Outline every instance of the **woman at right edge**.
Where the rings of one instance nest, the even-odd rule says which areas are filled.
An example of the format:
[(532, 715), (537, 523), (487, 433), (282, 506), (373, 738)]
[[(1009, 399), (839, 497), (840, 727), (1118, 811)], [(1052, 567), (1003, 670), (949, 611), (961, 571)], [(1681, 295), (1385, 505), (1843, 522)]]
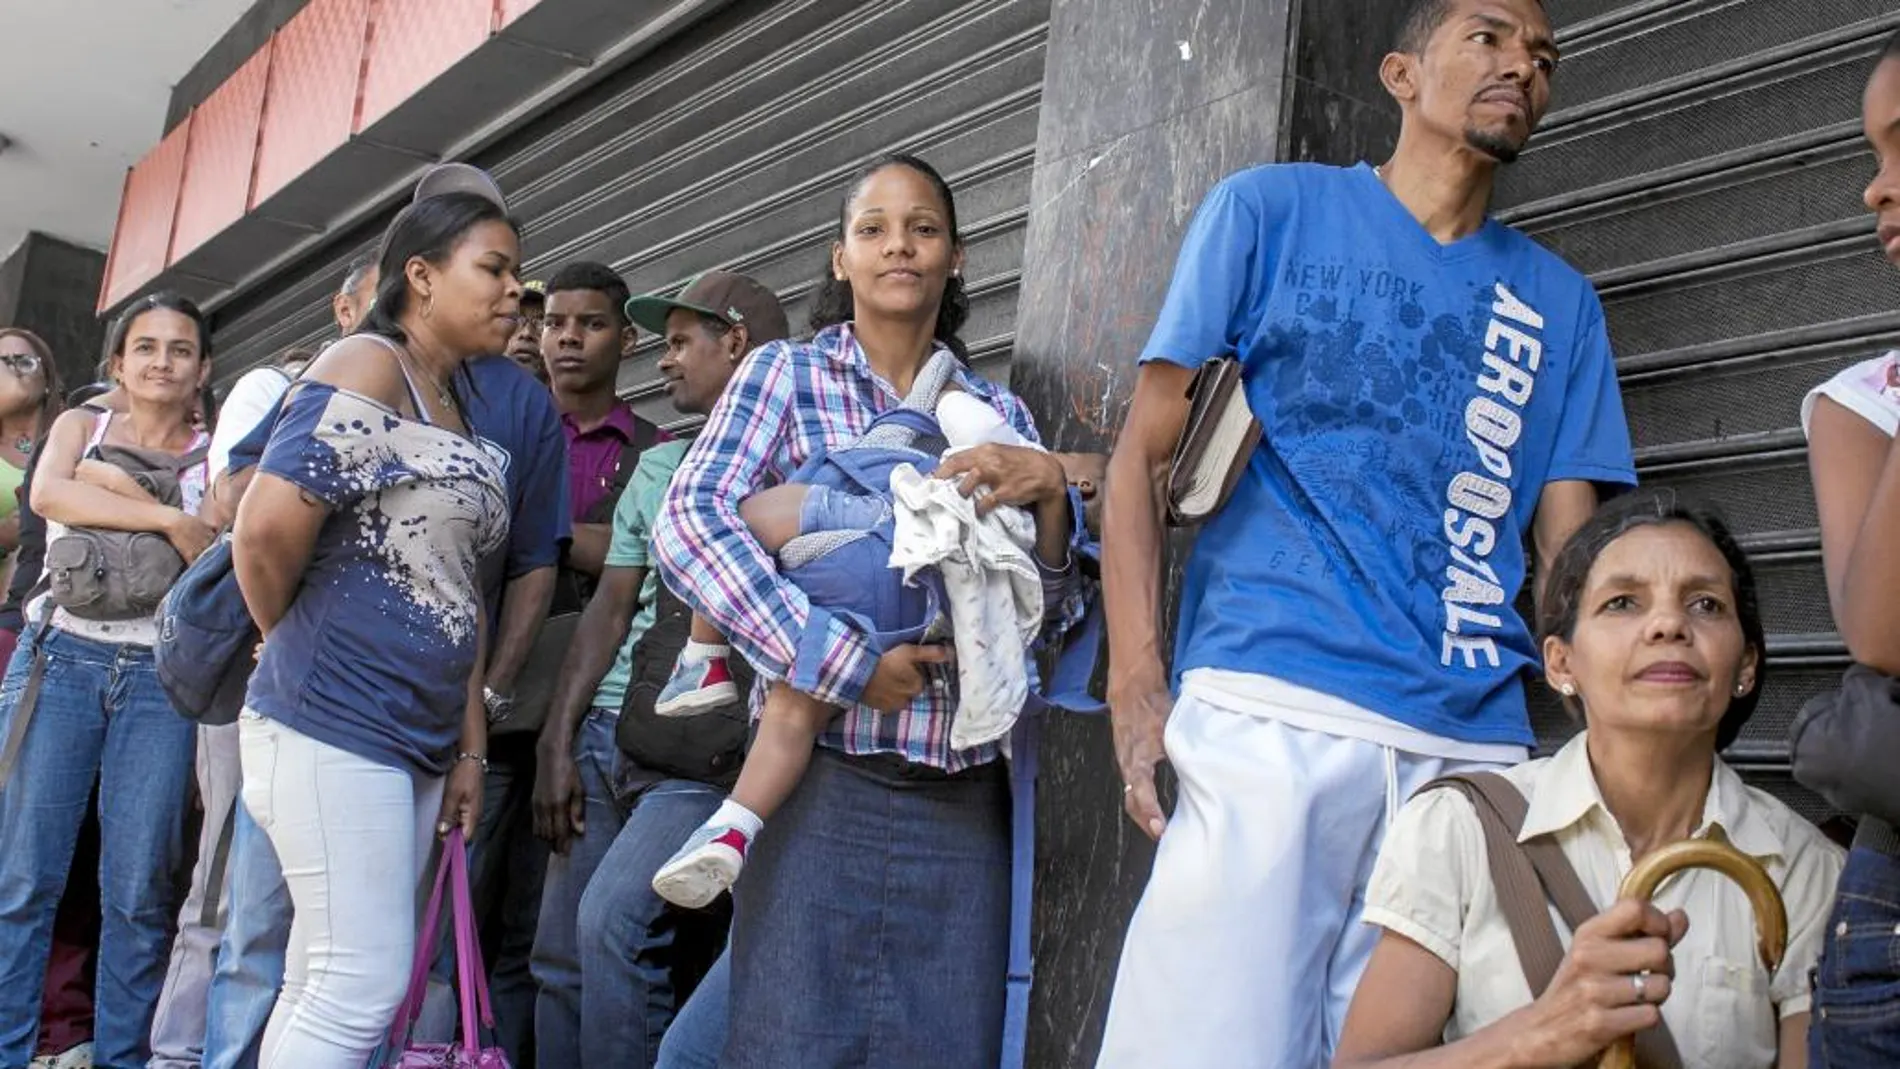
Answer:
[[(1892, 351), (1847, 369), (1810, 393), (1803, 407), (1829, 598), (1835, 622), (1855, 661), (1888, 677), (1900, 677), (1900, 503), (1900, 354)], [(1900, 1065), (1900, 829), (1872, 817), (1863, 817), (1842, 877), (1815, 988), (1815, 1014), (1810, 1030), (1811, 1063), (1820, 1069), (1868, 1069)], [(1888, 41), (1863, 97), (1864, 131), (1879, 166), (1863, 197), (1878, 220), (1878, 234), (1888, 259), (1900, 267), (1900, 33)], [(1900, 765), (1900, 753), (1862, 753), (1867, 772), (1884, 776)]]

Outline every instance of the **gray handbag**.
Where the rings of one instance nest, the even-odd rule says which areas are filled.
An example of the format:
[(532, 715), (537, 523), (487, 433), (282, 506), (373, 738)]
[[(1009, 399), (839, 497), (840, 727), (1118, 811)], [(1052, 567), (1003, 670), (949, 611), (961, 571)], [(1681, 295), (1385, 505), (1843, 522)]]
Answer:
[(1900, 778), (1892, 774), (1896, 761), (1900, 761), (1900, 681), (1857, 663), (1845, 672), (1839, 688), (1813, 697), (1803, 707), (1790, 729), (1794, 778), (1846, 813), (1873, 817), (1890, 825), (1900, 825)]
[[(149, 618), (186, 567), (183, 558), (162, 534), (77, 527), (48, 543), (43, 564), (51, 601), (77, 617), (88, 620), (111, 621)], [(207, 447), (200, 447), (180, 456), (127, 446), (103, 445), (89, 452), (89, 456), (125, 470), (161, 503), (177, 508), (182, 502), (179, 473), (205, 460)]]

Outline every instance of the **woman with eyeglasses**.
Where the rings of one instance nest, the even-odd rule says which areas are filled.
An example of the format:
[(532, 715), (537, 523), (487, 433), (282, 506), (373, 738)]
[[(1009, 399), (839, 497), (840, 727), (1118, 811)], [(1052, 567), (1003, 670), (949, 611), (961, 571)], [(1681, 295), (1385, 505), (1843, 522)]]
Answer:
[[(57, 414), (61, 390), (49, 345), (35, 333), (20, 327), (0, 328), (0, 553), (5, 559), (0, 568), (0, 588), (10, 584), (20, 542), (21, 500), (32, 455)], [(18, 635), (17, 625), (13, 628), (0, 627), (0, 665), (9, 660)]]

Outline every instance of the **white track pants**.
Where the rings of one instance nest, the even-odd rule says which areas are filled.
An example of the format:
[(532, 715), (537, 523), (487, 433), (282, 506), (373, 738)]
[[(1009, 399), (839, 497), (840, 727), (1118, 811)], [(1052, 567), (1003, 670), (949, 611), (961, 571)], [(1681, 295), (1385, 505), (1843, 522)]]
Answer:
[(1191, 696), (1178, 702), (1166, 727), (1166, 753), (1180, 780), (1180, 794), (1127, 936), (1111, 1001), (1098, 1069), (1316, 1069), (1331, 1057), (1354, 989), (1378, 935), (1359, 923), (1366, 888), (1388, 819), (1414, 790), (1446, 773), (1494, 766), (1423, 756), (1218, 708)]

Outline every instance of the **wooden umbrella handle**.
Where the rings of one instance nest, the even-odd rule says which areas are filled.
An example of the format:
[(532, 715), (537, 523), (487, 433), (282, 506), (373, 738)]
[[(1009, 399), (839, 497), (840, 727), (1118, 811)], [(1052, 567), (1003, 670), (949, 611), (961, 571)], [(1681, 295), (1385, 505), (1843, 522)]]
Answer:
[[(1618, 899), (1636, 899), (1647, 903), (1662, 882), (1670, 876), (1687, 868), (1707, 868), (1722, 873), (1740, 886), (1748, 896), (1756, 919), (1760, 959), (1771, 972), (1778, 967), (1785, 951), (1788, 925), (1784, 902), (1768, 873), (1759, 862), (1730, 845), (1719, 829), (1714, 827), (1706, 838), (1683, 840), (1650, 853), (1634, 866), (1620, 885)], [(1635, 1069), (1634, 1036), (1626, 1036), (1606, 1049), (1598, 1064), (1598, 1069)]]

